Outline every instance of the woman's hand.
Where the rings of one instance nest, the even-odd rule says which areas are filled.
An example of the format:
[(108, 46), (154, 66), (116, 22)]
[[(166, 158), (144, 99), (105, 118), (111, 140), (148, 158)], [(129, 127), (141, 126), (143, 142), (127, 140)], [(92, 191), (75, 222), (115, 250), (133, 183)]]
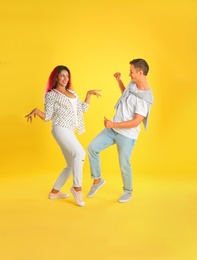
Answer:
[(86, 93), (89, 95), (96, 95), (96, 97), (100, 97), (101, 96), (99, 92), (102, 90), (90, 90)]
[(99, 92), (102, 90), (89, 90), (86, 95), (85, 101), (88, 105), (90, 103), (90, 99), (91, 95), (95, 95), (97, 98), (101, 96)]
[(44, 119), (46, 115), (44, 114), (46, 113), (44, 113), (37, 108), (36, 108), (32, 110), (29, 114), (25, 116), (27, 118), (27, 122), (30, 122), (31, 123), (34, 116), (35, 119), (37, 115), (42, 119)]

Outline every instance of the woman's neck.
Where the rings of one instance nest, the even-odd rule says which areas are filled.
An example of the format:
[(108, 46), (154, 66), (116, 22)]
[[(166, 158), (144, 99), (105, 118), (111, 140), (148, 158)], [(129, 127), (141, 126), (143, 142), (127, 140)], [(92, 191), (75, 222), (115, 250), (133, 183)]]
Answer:
[(58, 91), (61, 93), (65, 94), (67, 92), (67, 88), (63, 86), (57, 86), (56, 89)]

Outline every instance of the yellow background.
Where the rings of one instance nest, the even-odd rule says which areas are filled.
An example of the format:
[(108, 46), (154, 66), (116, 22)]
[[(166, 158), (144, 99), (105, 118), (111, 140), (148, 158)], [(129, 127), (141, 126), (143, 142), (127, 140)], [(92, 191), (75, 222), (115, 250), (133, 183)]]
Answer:
[[(126, 0), (74, 1), (40, 1), (8, 0), (1, 1), (0, 16), (0, 68), (1, 90), (0, 115), (1, 122), (0, 135), (1, 150), (0, 165), (1, 188), (0, 192), (2, 233), (1, 243), (4, 249), (0, 250), (1, 260), (21, 259), (51, 259), (56, 256), (63, 259), (155, 259), (196, 259), (197, 253), (195, 249), (196, 217), (196, 147), (197, 79), (196, 75), (197, 63), (197, 2), (193, 0), (139, 1)], [(155, 102), (152, 107), (148, 131), (142, 131), (133, 153), (132, 161), (134, 174), (134, 200), (123, 206), (115, 203), (121, 192), (122, 185), (119, 172), (116, 149), (112, 146), (101, 154), (103, 174), (108, 183), (98, 200), (88, 200), (85, 209), (74, 207), (73, 202), (67, 205), (56, 201), (52, 205), (46, 199), (46, 195), (64, 164), (63, 157), (51, 134), (51, 125), (36, 119), (31, 125), (26, 123), (24, 116), (35, 107), (43, 108), (43, 95), (46, 82), (50, 73), (55, 66), (62, 64), (70, 67), (74, 88), (82, 100), (89, 89), (102, 89), (102, 98), (92, 97), (89, 111), (85, 115), (86, 133), (78, 138), (85, 149), (94, 136), (103, 128), (103, 116), (111, 119), (114, 114), (114, 105), (121, 94), (113, 76), (113, 72), (120, 71), (125, 85), (129, 82), (129, 61), (138, 57), (146, 59), (150, 66), (148, 80), (154, 94)], [(88, 190), (91, 183), (87, 158), (84, 165), (84, 195)], [(66, 192), (70, 186), (66, 185)]]

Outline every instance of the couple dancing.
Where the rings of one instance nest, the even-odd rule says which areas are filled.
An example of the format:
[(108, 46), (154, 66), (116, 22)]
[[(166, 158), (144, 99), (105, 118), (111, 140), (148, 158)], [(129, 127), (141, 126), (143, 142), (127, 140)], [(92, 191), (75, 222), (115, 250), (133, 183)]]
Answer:
[[(146, 61), (142, 59), (135, 59), (130, 62), (130, 74), (131, 80), (126, 88), (121, 79), (121, 74), (118, 72), (113, 75), (116, 79), (122, 95), (115, 106), (116, 112), (112, 120), (104, 118), (104, 130), (96, 136), (88, 146), (88, 155), (93, 183), (87, 196), (90, 197), (94, 196), (99, 189), (105, 184), (105, 180), (101, 178), (100, 161), (100, 152), (110, 146), (116, 143), (117, 147), (120, 168), (123, 184), (123, 193), (118, 200), (120, 202), (126, 202), (130, 200), (132, 196), (132, 170), (130, 162), (132, 151), (138, 137), (140, 130), (140, 124), (142, 121), (146, 130), (151, 105), (153, 102), (152, 92), (148, 84), (146, 77), (149, 71), (149, 67)], [(79, 99), (71, 84), (71, 74), (69, 69), (65, 66), (57, 66), (51, 73), (48, 80), (45, 92), (44, 112), (37, 108), (33, 109), (26, 117), (28, 122), (32, 122), (32, 119), (37, 116), (45, 121), (52, 121), (52, 134), (61, 149), (66, 162), (66, 166), (61, 172), (49, 194), (49, 199), (64, 198), (69, 197), (69, 194), (62, 193), (61, 189), (71, 175), (73, 176), (73, 185), (70, 190), (75, 200), (77, 205), (81, 206), (85, 205), (82, 195), (82, 171), (86, 152), (76, 137), (74, 132), (77, 128), (79, 134), (83, 134), (85, 130), (83, 117), (83, 113), (87, 111), (90, 101), (92, 95), (100, 97), (100, 90), (89, 90), (87, 93), (83, 102)]]

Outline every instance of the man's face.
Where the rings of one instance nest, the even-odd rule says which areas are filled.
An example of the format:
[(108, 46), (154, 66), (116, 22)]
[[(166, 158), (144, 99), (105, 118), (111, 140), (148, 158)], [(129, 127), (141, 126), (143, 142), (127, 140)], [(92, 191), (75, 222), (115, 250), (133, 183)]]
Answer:
[(132, 63), (130, 66), (130, 71), (129, 76), (130, 76), (132, 81), (135, 82), (138, 80), (142, 72), (141, 70), (137, 69), (135, 69), (135, 68)]

